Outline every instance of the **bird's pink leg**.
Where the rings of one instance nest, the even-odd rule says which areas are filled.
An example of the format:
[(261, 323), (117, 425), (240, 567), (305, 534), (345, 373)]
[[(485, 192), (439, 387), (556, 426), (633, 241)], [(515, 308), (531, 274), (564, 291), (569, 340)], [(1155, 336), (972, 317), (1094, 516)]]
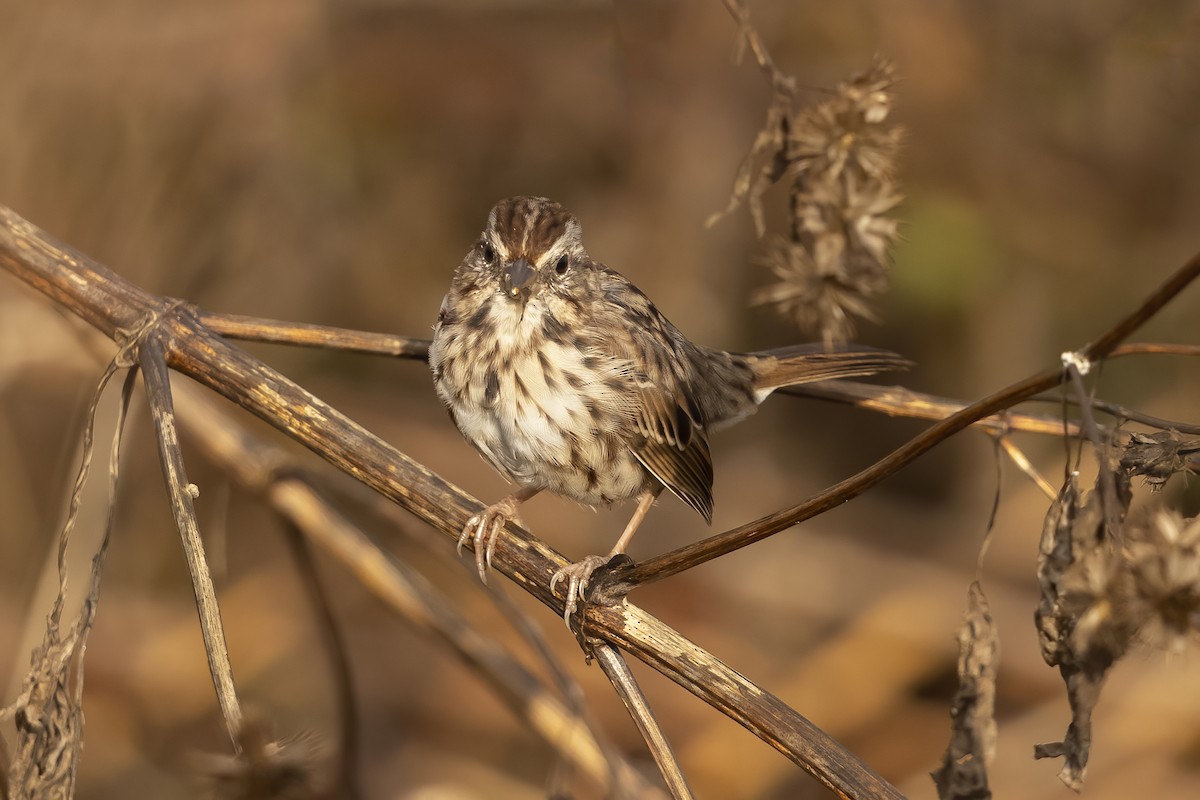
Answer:
[(586, 601), (586, 591), (592, 575), (595, 570), (607, 563), (616, 556), (624, 553), (630, 541), (664, 487), (660, 485), (655, 488), (644, 490), (639, 496), (637, 507), (617, 542), (606, 556), (592, 555), (559, 570), (551, 578), (550, 589), (553, 594), (558, 583), (565, 580), (567, 584), (563, 619), (570, 629), (570, 615), (576, 611), (580, 602)]
[(517, 513), (519, 505), (539, 493), (540, 488), (522, 487), (515, 492), (488, 507), (468, 520), (457, 543), (457, 551), (460, 555), (464, 545), (468, 540), (472, 540), (477, 570), (482, 582), (487, 583), (487, 570), (491, 567), (492, 557), (500, 531), (510, 521), (521, 522)]

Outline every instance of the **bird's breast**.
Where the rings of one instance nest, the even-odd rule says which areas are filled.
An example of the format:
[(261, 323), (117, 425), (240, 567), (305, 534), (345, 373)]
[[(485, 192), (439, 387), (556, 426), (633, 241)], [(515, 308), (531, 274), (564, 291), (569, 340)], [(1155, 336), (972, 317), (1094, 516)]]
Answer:
[(497, 301), (481, 307), (489, 310), (438, 327), (430, 356), (438, 392), (462, 433), (493, 466), (520, 484), (543, 487), (591, 505), (625, 499), (639, 492), (646, 474), (630, 451), (626, 437), (630, 401), (627, 389), (629, 366), (609, 356), (533, 302), (523, 306), (499, 296)]

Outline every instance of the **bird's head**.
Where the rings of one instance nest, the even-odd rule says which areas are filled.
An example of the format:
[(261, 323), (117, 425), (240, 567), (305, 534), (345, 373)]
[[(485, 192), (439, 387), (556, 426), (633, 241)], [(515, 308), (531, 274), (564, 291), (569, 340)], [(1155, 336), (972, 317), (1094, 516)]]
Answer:
[(510, 302), (524, 306), (536, 300), (549, 306), (570, 297), (578, 299), (589, 284), (588, 275), (595, 267), (581, 242), (581, 228), (576, 218), (559, 203), (545, 198), (518, 196), (499, 201), (489, 214), (487, 224), (478, 241), (459, 267), (457, 277), (476, 290), (482, 290), (490, 295), (501, 294)]

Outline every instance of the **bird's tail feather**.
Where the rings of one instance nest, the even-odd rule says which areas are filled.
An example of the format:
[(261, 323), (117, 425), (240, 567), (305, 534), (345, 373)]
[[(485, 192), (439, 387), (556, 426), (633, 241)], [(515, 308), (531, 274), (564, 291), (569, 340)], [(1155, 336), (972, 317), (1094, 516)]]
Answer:
[(805, 344), (749, 354), (749, 361), (754, 374), (755, 401), (760, 402), (774, 390), (782, 387), (827, 380), (869, 375), (880, 372), (907, 369), (913, 363), (894, 352), (855, 345), (830, 350), (819, 344)]

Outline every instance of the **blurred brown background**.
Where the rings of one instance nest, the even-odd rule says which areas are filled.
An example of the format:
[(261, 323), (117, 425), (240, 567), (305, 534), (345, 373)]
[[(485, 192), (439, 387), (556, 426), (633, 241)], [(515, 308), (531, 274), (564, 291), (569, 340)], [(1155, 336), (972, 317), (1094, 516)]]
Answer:
[[(451, 273), (497, 198), (524, 192), (556, 197), (579, 215), (591, 253), (630, 276), (695, 340), (734, 349), (782, 345), (802, 336), (745, 298), (769, 279), (744, 212), (706, 231), (765, 112), (769, 91), (752, 65), (730, 65), (736, 30), (720, 2), (393, 2), (5, 0), (0, 14), (0, 202), (148, 289), (211, 309), (426, 336)], [(973, 399), (1038, 370), (1109, 326), (1200, 245), (1200, 2), (1097, 0), (948, 3), (931, 0), (754, 2), (753, 16), (776, 58), (815, 98), (881, 53), (898, 62), (905, 225), (881, 325), (861, 328), (858, 340), (904, 352), (920, 363), (902, 382), (937, 395)], [(947, 738), (957, 625), (997, 481), (991, 441), (971, 432), (948, 443), (858, 501), (731, 557), (638, 592), (634, 599), (809, 716), (911, 795), (925, 798)], [(133, 412), (118, 522), (87, 662), (87, 733), (80, 798), (194, 797), (187, 756), (224, 750), (183, 561), (164, 495), (143, 404)], [(325, 569), (348, 634), (361, 708), (362, 776), (370, 798), (541, 797), (551, 756), (457, 660), (397, 623), (340, 570)], [(69, 323), (18, 282), (0, 275), (0, 684), (11, 701), (47, 609), (46, 578), (75, 465), (83, 407), (100, 370)], [(274, 518), (193, 453), (189, 467), (216, 567), (242, 697), (269, 712), (279, 731), (332, 742), (337, 716), (327, 668)], [(1041, 663), (1032, 621), (1037, 540), (1048, 501), (1006, 462), (998, 525), (984, 574), (1003, 639), (994, 784), (998, 798), (1065, 797), (1056, 761), (1032, 761), (1032, 744), (1060, 739), (1069, 718), (1059, 676)], [(918, 424), (784, 397), (714, 443), (718, 531), (792, 503), (870, 463), (920, 429)], [(1098, 712), (1087, 798), (1194, 797), (1200, 792), (1200, 679), (1195, 648), (1174, 656), (1143, 649), (1115, 668)], [(252, 350), (419, 461), (489, 502), (506, 486), (456, 434), (419, 363), (256, 346)], [(780, 755), (655, 673), (634, 665), (701, 798), (819, 798), (826, 793)], [(1177, 358), (1127, 359), (1104, 368), (1101, 396), (1161, 417), (1197, 421), (1197, 365)], [(571, 557), (607, 550), (629, 510), (594, 513), (546, 496), (523, 512), (532, 529)], [(606, 728), (634, 758), (645, 761), (642, 742), (597, 669), (585, 667), (565, 629), (543, 608), (526, 604), (582, 683)], [(667, 498), (652, 514), (632, 555), (656, 553), (709, 533), (686, 507)], [(1138, 339), (1196, 342), (1198, 298), (1195, 287), (1153, 320)], [(496, 618), (468, 571), (431, 565), (431, 574), (482, 621)], [(1062, 473), (1061, 441), (1017, 438), (1054, 483)], [(103, 475), (88, 494), (82, 545), (103, 516)], [(1195, 515), (1200, 492), (1175, 480), (1166, 499)], [(392, 529), (373, 529), (401, 557), (430, 561)], [(768, 219), (782, 220), (782, 195), (773, 195)]]

